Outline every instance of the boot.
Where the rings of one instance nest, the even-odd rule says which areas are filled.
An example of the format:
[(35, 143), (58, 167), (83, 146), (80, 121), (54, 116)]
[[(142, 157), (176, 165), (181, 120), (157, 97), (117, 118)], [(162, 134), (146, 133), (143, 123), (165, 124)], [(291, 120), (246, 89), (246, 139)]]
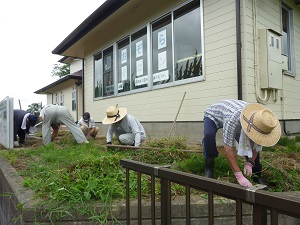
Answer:
[(264, 184), (264, 183), (261, 177), (261, 172), (259, 172), (255, 173), (252, 177), (252, 179), (255, 183), (260, 184)]
[(205, 168), (206, 166), (205, 173), (205, 177), (210, 178), (214, 178), (214, 158), (205, 158)]

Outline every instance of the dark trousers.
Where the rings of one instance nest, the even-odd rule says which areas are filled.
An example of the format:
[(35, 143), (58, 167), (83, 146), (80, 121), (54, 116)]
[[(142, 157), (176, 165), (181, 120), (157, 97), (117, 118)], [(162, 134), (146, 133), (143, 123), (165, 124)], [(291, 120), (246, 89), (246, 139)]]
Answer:
[[(26, 131), (20, 128), (17, 133), (17, 134), (19, 137), (19, 142), (21, 143), (25, 143)], [(14, 141), (17, 141), (17, 137), (14, 137)]]
[[(216, 145), (216, 136), (218, 129), (216, 125), (212, 120), (207, 117), (204, 117), (204, 136), (202, 142), (203, 149), (203, 153), (205, 158), (214, 158), (218, 156), (218, 151)], [(252, 170), (253, 174), (261, 172), (262, 168), (262, 166), (260, 162), (260, 155), (259, 152), (255, 160), (255, 165)], [(239, 131), (235, 138), (238, 143), (239, 140), (240, 132)]]

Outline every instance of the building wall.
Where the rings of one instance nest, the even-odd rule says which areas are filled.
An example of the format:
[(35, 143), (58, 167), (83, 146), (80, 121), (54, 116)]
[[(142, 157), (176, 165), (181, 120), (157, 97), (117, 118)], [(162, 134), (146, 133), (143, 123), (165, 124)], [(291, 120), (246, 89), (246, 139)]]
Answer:
[[(138, 10), (132, 14), (123, 15), (122, 20), (126, 24), (121, 24), (121, 29), (114, 29), (110, 37), (107, 33), (107, 40), (103, 37), (97, 41), (98, 45), (93, 42), (88, 44), (85, 49), (90, 49), (89, 45), (94, 46), (87, 54), (85, 58), (85, 108), (91, 112), (97, 122), (101, 122), (105, 115), (105, 111), (108, 106), (117, 104), (127, 108), (129, 113), (134, 114), (141, 122), (173, 122), (182, 100), (184, 93), (186, 93), (177, 121), (202, 121), (204, 109), (211, 104), (225, 98), (237, 98), (236, 59), (235, 26), (235, 0), (229, 0), (225, 1), (204, 1), (203, 9), (204, 13), (204, 27), (203, 32), (205, 49), (204, 74), (205, 80), (197, 82), (168, 87), (169, 88), (159, 88), (147, 91), (115, 97), (111, 97), (98, 100), (93, 100), (93, 55), (110, 45), (124, 37), (134, 30), (145, 25), (161, 16), (166, 12), (178, 6), (182, 1), (173, 1), (171, 6), (169, 1), (162, 1), (165, 3), (161, 7), (157, 8), (154, 4), (160, 4), (161, 1), (154, 1), (152, 8), (156, 9), (155, 13), (151, 15), (146, 14)], [(117, 18), (115, 22), (120, 22)]]
[[(144, 124), (152, 137), (158, 134), (157, 129), (164, 130), (163, 134), (166, 136), (178, 112), (174, 134), (181, 134), (195, 140), (201, 140), (202, 131), (203, 112), (207, 106), (223, 99), (237, 99), (237, 69), (236, 16), (236, 0), (205, 0), (201, 1), (203, 9), (203, 30), (204, 53), (203, 70), (204, 80), (161, 88), (156, 88), (149, 90), (98, 99), (94, 99), (94, 79), (93, 55), (114, 44), (128, 35), (162, 16), (167, 12), (187, 1), (182, 0), (164, 1), (157, 0), (149, 1), (143, 1), (131, 0), (101, 24), (97, 29), (98, 33), (93, 36), (89, 36), (89, 40), (85, 42), (84, 50), (85, 54), (84, 61), (84, 101), (78, 106), (83, 106), (82, 111), (89, 111), (99, 124), (105, 116), (105, 111), (108, 106), (117, 104), (121, 107), (126, 107), (129, 113), (134, 115)], [(300, 119), (299, 75), (294, 77), (283, 75), (282, 80), (283, 85), (281, 90), (273, 90), (269, 89), (266, 91), (261, 89), (261, 72), (262, 66), (260, 62), (261, 50), (258, 33), (259, 29), (272, 29), (281, 34), (281, 0), (241, 0), (242, 56), (242, 82), (243, 100), (250, 102), (260, 102), (271, 108), (281, 120)], [(284, 0), (294, 11), (295, 45), (296, 60), (299, 57), (299, 40), (300, 8), (291, 0)], [(102, 126), (101, 134), (105, 134), (107, 126)], [(300, 66), (298, 59), (296, 68)]]
[[(243, 83), (243, 97), (246, 101), (253, 102), (257, 102), (259, 98), (264, 99), (265, 94), (261, 89), (261, 81), (262, 75), (261, 71), (263, 66), (260, 62), (260, 59), (262, 48), (259, 44), (259, 36), (258, 31), (261, 29), (271, 29), (280, 33), (282, 32), (281, 17), (281, 0), (271, 0), (267, 1), (261, 0), (246, 0), (242, 2), (242, 16), (241, 20), (242, 30), (242, 46)], [(298, 71), (299, 71), (299, 52), (300, 44), (299, 40), (300, 8), (294, 4), (294, 0), (284, 0), (283, 2), (285, 3), (293, 9), (294, 19), (295, 44), (296, 64), (296, 77), (282, 74), (282, 89), (278, 90), (275, 97), (275, 92), (268, 91), (269, 100), (265, 104), (274, 111), (280, 120), (299, 120), (300, 116), (300, 97), (299, 93), (300, 79)], [(257, 64), (255, 62), (255, 48), (257, 51)], [(252, 13), (256, 11), (256, 23)], [(257, 65), (257, 72), (255, 70), (255, 65)], [(299, 122), (295, 121), (299, 126)], [(255, 31), (256, 29), (256, 39), (255, 36)]]
[(72, 74), (82, 69), (82, 60), (80, 59), (75, 59), (74, 61), (73, 59), (71, 64), (70, 62), (70, 74)]

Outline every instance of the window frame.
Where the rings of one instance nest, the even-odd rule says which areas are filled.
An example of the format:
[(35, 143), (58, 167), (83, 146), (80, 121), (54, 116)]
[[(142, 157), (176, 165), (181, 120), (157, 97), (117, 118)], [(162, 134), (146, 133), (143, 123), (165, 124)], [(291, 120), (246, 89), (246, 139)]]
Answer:
[(70, 107), (72, 107), (72, 111), (76, 111), (77, 109), (77, 92), (76, 88), (73, 88), (71, 96), (72, 97), (72, 101), (70, 102), (72, 102), (72, 106)]
[[(184, 79), (176, 80), (175, 68), (174, 37), (174, 15), (175, 11), (186, 6), (194, 1), (190, 0), (181, 4), (169, 11), (165, 13), (156, 19), (150, 21), (112, 44), (98, 52), (93, 55), (93, 59), (94, 73), (93, 80), (94, 84), (93, 86), (94, 100), (100, 100), (105, 98), (121, 96), (136, 93), (143, 92), (151, 90), (164, 88), (177, 86), (179, 85), (200, 82), (205, 80), (204, 55), (203, 12), (203, 0), (194, 0), (195, 3), (200, 5), (196, 8), (200, 10), (199, 11), (200, 27), (199, 27), (201, 43), (199, 47), (201, 51), (202, 58), (201, 63), (202, 74), (198, 76), (188, 78)], [(153, 39), (152, 34), (152, 24), (169, 15), (171, 15), (171, 22), (172, 56), (171, 55), (172, 61), (172, 81), (166, 83), (155, 85), (153, 83), (153, 67), (152, 54), (153, 50), (152, 43)], [(147, 42), (146, 44), (147, 54), (146, 58), (148, 83), (145, 87), (137, 88), (133, 88), (132, 66), (132, 39), (132, 35), (146, 28), (146, 38)], [(114, 90), (112, 95), (106, 96), (102, 92), (102, 96), (95, 96), (95, 91), (96, 87), (95, 84), (96, 80), (95, 67), (95, 59), (97, 55), (102, 54), (101, 61), (104, 69), (104, 51), (112, 46), (113, 62), (113, 76)], [(130, 90), (121, 92), (119, 92), (118, 87), (119, 80), (120, 74), (119, 74), (118, 43), (129, 37), (129, 54), (129, 64), (128, 62), (129, 68)], [(103, 90), (104, 88), (104, 72), (101, 70), (100, 75), (102, 82)]]
[[(284, 74), (287, 75), (294, 77), (296, 76), (296, 64), (295, 53), (294, 34), (294, 14), (293, 9), (283, 2), (281, 2), (281, 18), (282, 34), (283, 32), (283, 27), (284, 27), (282, 14), (284, 9), (287, 13), (288, 18), (287, 25), (288, 29), (287, 40), (287, 49), (288, 53), (289, 54), (285, 55), (283, 51), (282, 54), (288, 57), (288, 70), (284, 71)], [(285, 43), (284, 45), (284, 40), (282, 37), (282, 49), (284, 49)]]

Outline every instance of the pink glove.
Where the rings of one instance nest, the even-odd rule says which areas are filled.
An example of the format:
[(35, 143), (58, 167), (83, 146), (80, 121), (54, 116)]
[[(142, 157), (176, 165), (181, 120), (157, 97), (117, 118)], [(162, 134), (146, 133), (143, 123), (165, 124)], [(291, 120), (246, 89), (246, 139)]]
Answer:
[(234, 174), (238, 182), (241, 186), (250, 187), (254, 186), (245, 178), (241, 172), (238, 172), (234, 173)]
[(244, 167), (244, 174), (250, 177), (252, 176), (252, 167), (253, 167), (251, 163), (247, 162)]

